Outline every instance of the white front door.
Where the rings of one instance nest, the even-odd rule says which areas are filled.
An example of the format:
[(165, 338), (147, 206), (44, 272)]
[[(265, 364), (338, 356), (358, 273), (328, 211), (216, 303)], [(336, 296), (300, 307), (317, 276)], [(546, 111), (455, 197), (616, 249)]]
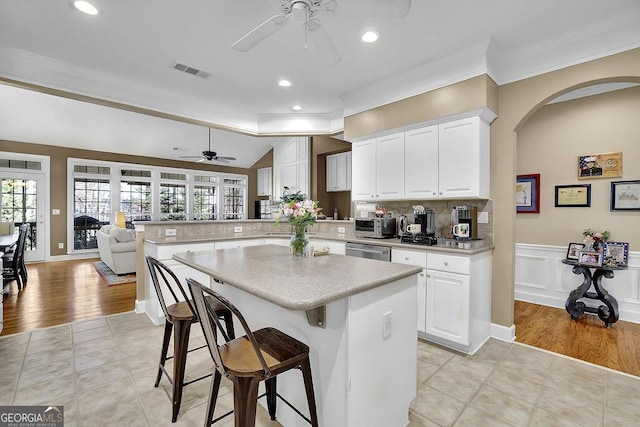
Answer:
[(19, 226), (25, 223), (30, 224), (30, 232), (27, 237), (25, 253), (25, 262), (45, 260), (46, 235), (45, 230), (45, 175), (37, 173), (27, 173), (6, 169), (0, 169), (1, 188), (0, 201), (1, 210), (0, 217), (1, 222), (12, 222), (16, 225), (14, 231), (17, 235)]

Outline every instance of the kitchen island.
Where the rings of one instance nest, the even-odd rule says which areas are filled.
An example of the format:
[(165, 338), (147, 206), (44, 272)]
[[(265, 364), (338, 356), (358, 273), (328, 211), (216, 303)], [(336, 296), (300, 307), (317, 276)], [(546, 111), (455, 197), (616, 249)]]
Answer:
[[(290, 255), (288, 248), (274, 245), (262, 245), (221, 250), (175, 253), (172, 258), (192, 270), (181, 272), (201, 281), (204, 273), (209, 279), (209, 285), (238, 306), (253, 330), (268, 326), (275, 327), (309, 345), (312, 369), (320, 426), (402, 426), (407, 423), (409, 405), (416, 392), (416, 364), (417, 356), (416, 323), (417, 274), (422, 270), (418, 267), (331, 254), (319, 257), (299, 258)], [(302, 412), (308, 415), (302, 378), (299, 372), (289, 372), (278, 379), (278, 392)], [(278, 421), (285, 426), (306, 426), (306, 422), (285, 405), (278, 403)]]

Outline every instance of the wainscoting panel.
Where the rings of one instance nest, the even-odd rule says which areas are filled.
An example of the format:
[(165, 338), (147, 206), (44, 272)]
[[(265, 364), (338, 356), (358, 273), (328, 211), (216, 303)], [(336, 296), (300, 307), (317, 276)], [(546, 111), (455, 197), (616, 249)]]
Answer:
[[(515, 299), (538, 304), (560, 308), (564, 308), (566, 300), (570, 292), (582, 283), (583, 275), (572, 274), (572, 267), (562, 263), (567, 251), (566, 247), (524, 244), (516, 244), (515, 275)], [(629, 270), (614, 271), (614, 279), (602, 279), (603, 287), (618, 300), (620, 319), (633, 322), (640, 323), (640, 252), (629, 252)], [(588, 306), (599, 306), (600, 302), (596, 300), (582, 299)]]

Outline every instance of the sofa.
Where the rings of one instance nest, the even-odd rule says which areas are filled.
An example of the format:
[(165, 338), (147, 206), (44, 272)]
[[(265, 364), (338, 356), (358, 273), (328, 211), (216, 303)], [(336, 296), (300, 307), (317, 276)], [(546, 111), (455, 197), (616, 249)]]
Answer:
[(135, 272), (136, 270), (136, 246), (135, 231), (126, 229), (111, 225), (104, 225), (96, 233), (96, 237), (100, 258), (112, 271), (118, 275)]

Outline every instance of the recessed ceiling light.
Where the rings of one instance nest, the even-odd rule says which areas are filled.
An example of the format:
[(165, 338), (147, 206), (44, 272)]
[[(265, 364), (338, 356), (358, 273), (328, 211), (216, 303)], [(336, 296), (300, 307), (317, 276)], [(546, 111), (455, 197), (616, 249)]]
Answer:
[(279, 86), (284, 87), (289, 87), (291, 86), (291, 82), (285, 79), (281, 79), (278, 83)]
[(299, 105), (294, 105), (293, 107), (292, 105), (292, 110), (297, 111), (299, 111), (303, 108)]
[(99, 14), (98, 13), (98, 11), (96, 7), (87, 1), (83, 0), (76, 0), (73, 4), (77, 9), (86, 14), (93, 15)]
[(377, 40), (379, 36), (377, 32), (373, 31), (368, 31), (363, 34), (361, 38), (363, 42), (369, 43), (373, 43)]

